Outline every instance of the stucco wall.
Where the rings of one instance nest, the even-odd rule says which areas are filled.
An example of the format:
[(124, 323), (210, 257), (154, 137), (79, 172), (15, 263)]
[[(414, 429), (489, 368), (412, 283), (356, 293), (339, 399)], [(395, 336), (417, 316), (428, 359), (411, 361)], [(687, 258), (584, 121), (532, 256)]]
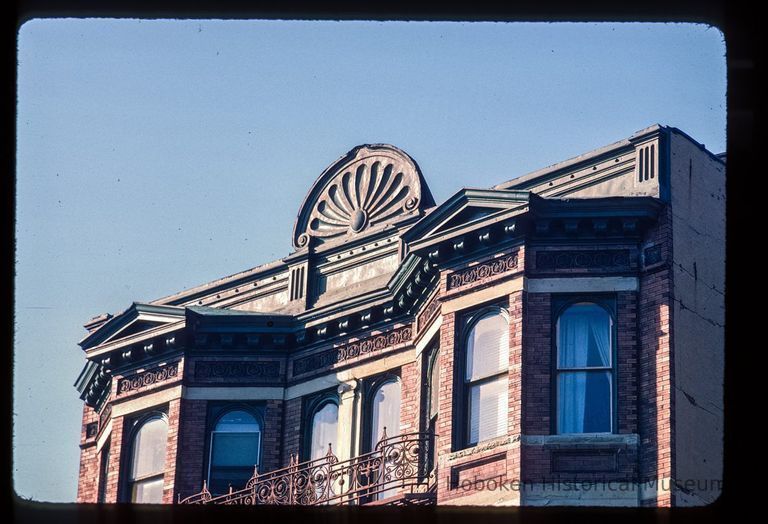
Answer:
[(700, 505), (715, 501), (720, 491), (718, 484), (722, 477), (723, 443), (723, 405), (725, 253), (725, 165), (683, 134), (672, 130), (670, 134), (670, 161), (673, 237), (673, 293), (675, 393), (675, 429), (676, 433), (675, 474), (678, 484), (675, 494), (675, 505)]

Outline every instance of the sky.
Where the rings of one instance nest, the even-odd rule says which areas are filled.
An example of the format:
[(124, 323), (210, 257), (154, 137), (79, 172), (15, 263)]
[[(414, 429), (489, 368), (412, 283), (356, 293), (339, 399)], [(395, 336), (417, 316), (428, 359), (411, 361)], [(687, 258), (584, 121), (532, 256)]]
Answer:
[(359, 143), (391, 143), (416, 159), (438, 204), (463, 187), (488, 187), (628, 137), (634, 132), (656, 123), (677, 127), (715, 153), (726, 151), (726, 44), (718, 28), (695, 24), (521, 23), (36, 19), (26, 22), (18, 32), (15, 314), (13, 372), (13, 484), (18, 496), (40, 501), (71, 502), (76, 498), (82, 404), (73, 385), (85, 361), (77, 342), (87, 333), (81, 325), (99, 313), (119, 313), (135, 301), (146, 302), (289, 255), (294, 220), (306, 192), (327, 166)]

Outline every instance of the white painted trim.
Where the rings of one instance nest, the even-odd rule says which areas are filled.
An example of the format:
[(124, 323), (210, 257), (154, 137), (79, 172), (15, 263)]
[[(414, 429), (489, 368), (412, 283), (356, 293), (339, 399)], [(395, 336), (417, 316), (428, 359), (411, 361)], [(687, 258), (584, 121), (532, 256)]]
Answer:
[(638, 433), (624, 434), (590, 433), (585, 433), (581, 434), (538, 435), (522, 435), (522, 443), (526, 445), (539, 445), (556, 444), (560, 445), (579, 444), (611, 444), (635, 446), (639, 444), (639, 437)]
[(335, 373), (330, 373), (286, 388), (284, 399), (288, 400), (323, 390), (354, 379), (363, 378), (390, 370), (410, 363), (415, 360), (415, 347), (403, 352), (378, 358), (370, 362), (362, 363), (348, 369), (342, 370)]
[(340, 384), (354, 379), (366, 377), (414, 362), (415, 351), (412, 349), (395, 355), (382, 357), (370, 362), (361, 364), (349, 369), (336, 372), (332, 372), (286, 388), (270, 386), (266, 387), (255, 387), (251, 386), (241, 387), (186, 387), (183, 394), (183, 398), (199, 400), (290, 400), (338, 386)]
[(184, 398), (194, 400), (282, 400), (284, 395), (284, 388), (280, 387), (186, 387), (184, 394)]
[(151, 393), (137, 398), (133, 398), (122, 402), (116, 401), (113, 402), (112, 419), (146, 409), (161, 405), (184, 396), (184, 387), (180, 385), (174, 387)]
[(640, 488), (636, 482), (592, 480), (576, 480), (570, 481), (543, 483), (525, 483), (521, 485), (522, 496), (521, 500), (523, 506), (584, 506), (607, 507), (639, 507), (639, 498)]
[(438, 315), (431, 325), (423, 333), (416, 346), (416, 359), (418, 359), (422, 353), (425, 348), (429, 345), (434, 336), (439, 330), (442, 323), (442, 315)]
[(559, 278), (525, 278), (525, 290), (530, 293), (590, 292), (603, 292), (634, 291), (638, 290), (638, 277), (581, 277)]
[(106, 443), (106, 442), (110, 440), (112, 428), (112, 419), (110, 419), (99, 437), (97, 441), (96, 448), (96, 453), (99, 453), (103, 447)]
[(466, 293), (454, 298), (447, 299), (443, 302), (441, 311), (442, 315), (476, 306), (481, 303), (505, 296), (524, 289), (524, 277), (518, 276), (514, 278), (493, 286)]
[(289, 400), (337, 386), (343, 382), (343, 381), (339, 379), (335, 373), (331, 373), (285, 388), (284, 395), (284, 400)]

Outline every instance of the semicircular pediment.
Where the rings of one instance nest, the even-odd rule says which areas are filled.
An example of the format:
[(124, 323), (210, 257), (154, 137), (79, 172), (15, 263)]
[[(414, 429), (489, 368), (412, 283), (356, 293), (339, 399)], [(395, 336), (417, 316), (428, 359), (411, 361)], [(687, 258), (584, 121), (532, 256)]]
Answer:
[(363, 234), (378, 226), (398, 220), (404, 215), (418, 215), (423, 209), (434, 206), (434, 201), (415, 161), (404, 152), (391, 145), (359, 145), (324, 171), (307, 195), (298, 215), (293, 237), (294, 248), (306, 247), (311, 237), (321, 243), (340, 238)]

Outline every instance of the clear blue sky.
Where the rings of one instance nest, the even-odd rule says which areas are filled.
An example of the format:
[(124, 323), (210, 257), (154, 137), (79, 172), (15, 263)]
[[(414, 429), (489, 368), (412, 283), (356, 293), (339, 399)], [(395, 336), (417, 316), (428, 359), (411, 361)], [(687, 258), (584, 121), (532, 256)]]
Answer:
[(148, 301), (288, 255), (292, 226), (304, 194), (325, 167), (358, 143), (388, 142), (405, 150), (418, 161), (438, 203), (462, 187), (487, 187), (621, 139), (655, 122), (678, 127), (717, 154), (725, 150), (726, 45), (719, 30), (698, 24), (583, 24), (88, 20), (32, 20), (18, 34), (17, 248), (14, 360), (14, 486), (18, 495), (44, 501), (74, 501), (76, 493), (82, 403), (72, 385), (85, 361), (77, 343), (85, 333), (82, 324), (97, 313), (122, 311), (134, 301)]

